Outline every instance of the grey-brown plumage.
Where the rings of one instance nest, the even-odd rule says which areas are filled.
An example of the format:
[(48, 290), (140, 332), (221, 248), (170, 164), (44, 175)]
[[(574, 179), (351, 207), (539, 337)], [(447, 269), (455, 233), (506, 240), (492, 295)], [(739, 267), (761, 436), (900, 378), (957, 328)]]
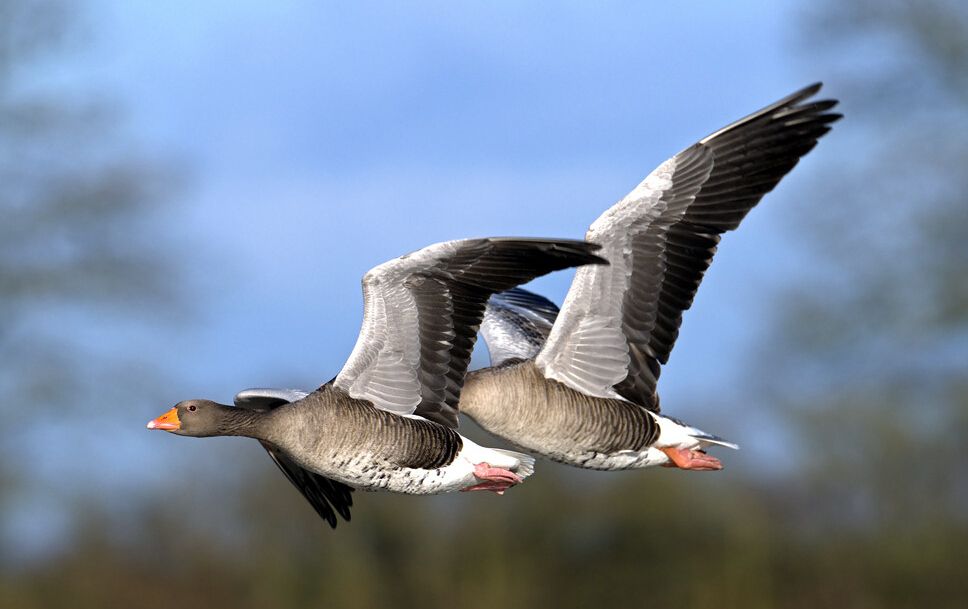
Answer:
[(658, 424), (646, 410), (625, 400), (592, 397), (579, 392), (561, 383), (544, 378), (532, 361), (510, 361), (501, 366), (469, 372), (462, 392), (461, 409), (485, 429), (522, 447), (556, 461), (594, 469), (613, 469), (609, 456), (624, 451), (642, 451), (655, 441), (659, 432)]
[[(352, 487), (300, 467), (280, 449), (269, 442), (260, 440), (260, 443), (283, 474), (301, 493), (320, 516), (335, 529), (337, 522), (337, 513), (347, 521), (351, 519), (350, 509), (352, 505)], [(283, 389), (254, 389), (241, 391), (234, 398), (235, 407), (251, 410), (268, 411), (289, 403), (305, 398), (308, 394), (302, 391)]]
[[(358, 477), (370, 468), (438, 469), (451, 464), (462, 446), (461, 436), (454, 430), (418, 417), (403, 417), (375, 408), (370, 402), (353, 398), (331, 384), (327, 384), (299, 401), (278, 408), (272, 413), (275, 419), (272, 443), (285, 449), (301, 466), (323, 474)], [(363, 470), (346, 471), (355, 464)]]

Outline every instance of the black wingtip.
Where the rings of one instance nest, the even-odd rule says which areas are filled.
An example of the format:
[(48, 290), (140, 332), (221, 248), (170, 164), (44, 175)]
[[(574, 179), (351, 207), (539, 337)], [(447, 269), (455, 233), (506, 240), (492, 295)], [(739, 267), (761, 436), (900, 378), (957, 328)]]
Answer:
[(782, 114), (808, 112), (815, 115), (815, 119), (830, 124), (843, 116), (839, 114), (825, 112), (838, 104), (840, 100), (832, 99), (817, 100), (806, 104), (801, 103), (817, 94), (822, 89), (822, 82), (816, 82), (793, 93), (746, 116), (714, 132), (700, 140), (699, 144), (705, 144), (716, 138), (722, 137), (749, 123), (755, 122), (766, 116), (778, 117)]
[(798, 90), (779, 100), (770, 106), (773, 108), (796, 104), (797, 103), (814, 96), (822, 89), (823, 83), (819, 81)]
[(594, 253), (603, 248), (601, 244), (593, 242), (581, 240), (561, 240), (555, 242), (556, 245), (563, 246), (569, 251), (577, 251), (578, 257), (582, 264), (592, 264), (609, 265), (608, 260)]
[(601, 249), (601, 245), (597, 243), (583, 241), (579, 241), (569, 245), (568, 252), (574, 255), (568, 259), (578, 265), (591, 264), (608, 265), (609, 261), (603, 257), (596, 254), (595, 252)]
[(334, 514), (330, 513), (325, 513), (318, 509), (315, 509), (316, 513), (321, 517), (328, 523), (331, 528), (335, 530), (338, 522)]
[(800, 93), (805, 97), (809, 97), (814, 95), (822, 89), (823, 85), (823, 81), (817, 81), (801, 89)]
[(576, 264), (573, 266), (581, 266), (590, 264), (595, 265), (610, 265), (609, 261), (603, 257), (589, 252), (580, 257)]
[(510, 243), (532, 248), (537, 245), (542, 249), (558, 252), (565, 255), (565, 260), (569, 262), (571, 266), (578, 266), (586, 264), (609, 264), (608, 260), (594, 253), (602, 248), (601, 244), (578, 239), (537, 238), (525, 237), (492, 237), (486, 239), (494, 243)]

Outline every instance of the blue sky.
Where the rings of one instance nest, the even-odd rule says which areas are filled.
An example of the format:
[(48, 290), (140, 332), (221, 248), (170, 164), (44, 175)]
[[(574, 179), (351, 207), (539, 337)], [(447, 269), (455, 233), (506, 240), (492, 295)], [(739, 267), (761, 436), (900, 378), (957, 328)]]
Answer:
[[(190, 175), (189, 184), (142, 238), (166, 245), (186, 280), (173, 287), (191, 300), (190, 322), (173, 331), (164, 311), (151, 312), (160, 321), (135, 330), (122, 323), (97, 328), (95, 348), (123, 355), (135, 348), (162, 366), (170, 382), (126, 413), (115, 448), (139, 457), (119, 464), (114, 450), (91, 448), (93, 468), (114, 484), (132, 483), (147, 464), (225, 449), (142, 432), (143, 421), (177, 400), (203, 396), (227, 402), (242, 387), (285, 384), (312, 387), (334, 376), (355, 342), (362, 311), (359, 278), (371, 266), (435, 241), (485, 235), (582, 236), (588, 225), (664, 159), (715, 129), (811, 82), (828, 78), (798, 45), (798, 7), (747, 1), (724, 3), (547, 2), (295, 3), (232, 2), (178, 3), (96, 1), (84, 24), (95, 45), (49, 75), (114, 98), (126, 116), (125, 131), (143, 152), (176, 160)], [(730, 390), (747, 372), (751, 347), (775, 303), (767, 297), (782, 278), (798, 273), (797, 232), (787, 212), (822, 174), (825, 142), (725, 241), (692, 309), (660, 386), (664, 409), (702, 427), (705, 417), (724, 420), (709, 398)], [(563, 299), (571, 274), (561, 273), (533, 285), (558, 303)], [(750, 428), (738, 425), (731, 429), (709, 429), (748, 445)], [(51, 476), (71, 466), (50, 463)]]
[[(372, 265), (435, 241), (478, 235), (581, 236), (590, 222), (664, 159), (708, 132), (822, 76), (790, 59), (795, 11), (763, 11), (761, 3), (709, 3), (684, 8), (633, 3), (423, 3), (416, 6), (391, 3), (210, 3), (202, 6), (136, 2), (102, 4), (95, 13), (97, 49), (84, 59), (84, 78), (121, 97), (130, 132), (149, 150), (173, 155), (189, 167), (194, 179), (169, 223), (157, 228), (184, 248), (175, 257), (193, 270), (203, 324), (170, 345), (182, 353), (176, 373), (192, 380), (192, 389), (222, 396), (241, 385), (284, 379), (326, 380), (336, 372), (354, 340), (360, 317), (359, 276)], [(691, 314), (664, 383), (666, 393), (688, 390), (696, 381), (690, 360), (709, 360), (723, 350), (723, 340), (743, 342), (747, 313), (753, 291), (734, 289), (764, 272), (762, 245), (776, 242), (774, 217), (796, 192), (796, 182), (810, 180), (810, 158), (734, 238), (730, 236)], [(538, 284), (558, 300), (567, 288), (566, 273)], [(710, 378), (722, 380), (727, 365), (706, 371)], [(243, 359), (239, 350), (258, 345)]]

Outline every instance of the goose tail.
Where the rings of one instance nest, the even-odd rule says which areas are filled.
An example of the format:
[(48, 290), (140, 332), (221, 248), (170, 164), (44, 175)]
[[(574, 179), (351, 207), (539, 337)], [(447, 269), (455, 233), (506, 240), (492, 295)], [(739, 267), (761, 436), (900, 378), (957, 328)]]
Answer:
[(532, 456), (522, 453), (514, 451), (502, 449), (491, 449), (518, 462), (517, 466), (508, 468), (523, 479), (528, 477), (534, 473), (535, 460)]
[(739, 445), (735, 443), (728, 441), (723, 438), (688, 425), (684, 425), (689, 435), (699, 441), (703, 447), (710, 445), (714, 445), (721, 446), (735, 450), (739, 450)]
[(689, 438), (699, 441), (702, 448), (712, 445), (721, 446), (735, 450), (739, 450), (739, 445), (723, 438), (687, 424), (677, 419), (662, 415), (655, 417), (659, 420), (661, 433), (657, 445), (672, 445), (685, 441)]

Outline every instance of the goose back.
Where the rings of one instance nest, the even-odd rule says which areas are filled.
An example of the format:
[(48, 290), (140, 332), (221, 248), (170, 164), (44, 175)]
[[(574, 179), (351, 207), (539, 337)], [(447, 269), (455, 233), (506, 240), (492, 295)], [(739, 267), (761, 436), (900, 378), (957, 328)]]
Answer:
[(375, 476), (376, 487), (381, 487), (379, 478), (396, 469), (412, 469), (429, 470), (443, 468), (452, 463), (462, 447), (462, 438), (453, 429), (413, 416), (400, 416), (377, 408), (367, 400), (354, 399), (330, 383), (301, 400), (278, 408), (274, 443), (282, 447), (291, 458), (308, 469), (322, 473), (358, 487), (372, 486), (365, 481)]

